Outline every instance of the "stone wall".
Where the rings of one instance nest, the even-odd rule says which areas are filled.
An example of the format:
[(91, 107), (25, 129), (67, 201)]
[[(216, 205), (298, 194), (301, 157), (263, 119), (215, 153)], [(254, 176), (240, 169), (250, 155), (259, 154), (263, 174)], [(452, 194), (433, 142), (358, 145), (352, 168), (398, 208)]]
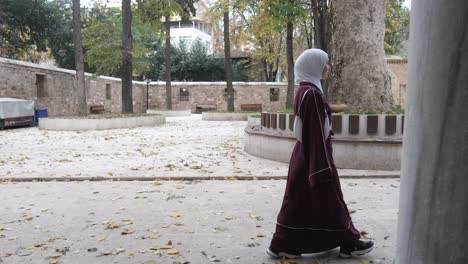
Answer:
[[(0, 97), (9, 97), (36, 100), (36, 108), (47, 108), (50, 116), (75, 115), (78, 111), (78, 101), (75, 80), (75, 71), (13, 60), (0, 58)], [(219, 111), (227, 110), (227, 103), (224, 90), (226, 86), (224, 82), (172, 82), (173, 110), (187, 110), (196, 111), (197, 106), (210, 106)], [(260, 104), (263, 111), (272, 111), (285, 108), (287, 89), (287, 83), (248, 82), (248, 83), (234, 82), (235, 94), (235, 108), (238, 112), (243, 104)], [(87, 73), (86, 87), (88, 107), (95, 105), (104, 105), (107, 112), (119, 113), (121, 109), (121, 84), (120, 79), (107, 77), (97, 77)], [(133, 103), (135, 112), (145, 112), (147, 100), (150, 109), (165, 109), (166, 88), (164, 82), (152, 82), (148, 85), (144, 82), (134, 81), (133, 86)], [(277, 98), (271, 97), (271, 89), (278, 89)], [(180, 95), (184, 88), (187, 94)], [(149, 96), (147, 97), (147, 86)]]
[[(0, 97), (9, 97), (36, 100), (36, 108), (47, 108), (50, 116), (75, 115), (78, 111), (78, 102), (75, 79), (75, 71), (13, 60), (0, 58)], [(225, 82), (172, 82), (173, 110), (191, 110), (195, 112), (197, 105), (212, 105), (218, 110), (223, 111), (228, 107), (224, 94)], [(235, 108), (239, 111), (242, 104), (261, 104), (263, 109), (268, 111), (281, 109), (285, 107), (287, 83), (234, 83), (235, 95)], [(86, 86), (88, 106), (99, 105), (104, 105), (107, 111), (118, 113), (121, 109), (121, 84), (120, 79), (107, 77), (98, 77), (87, 74)], [(135, 112), (145, 112), (147, 98), (146, 94), (148, 89), (148, 101), (150, 109), (165, 109), (166, 105), (165, 101), (166, 91), (164, 82), (153, 82), (149, 84), (134, 81), (133, 86), (133, 103)], [(270, 101), (270, 88), (279, 88), (278, 101)], [(186, 89), (189, 95), (184, 98), (180, 98), (180, 89)]]
[[(172, 87), (173, 109), (178, 110), (190, 109), (195, 112), (197, 106), (213, 106), (219, 111), (225, 111), (227, 108), (227, 103), (224, 91), (227, 85), (223, 82), (173, 82)], [(235, 107), (236, 111), (240, 111), (242, 104), (261, 104), (264, 111), (268, 111), (277, 110), (285, 108), (287, 85), (286, 83), (272, 83), (250, 82), (251, 83), (234, 82), (235, 98)], [(154, 82), (150, 84), (149, 99), (149, 108), (162, 109), (166, 109), (166, 90), (164, 82)], [(278, 101), (270, 101), (270, 89), (275, 89), (279, 89)], [(186, 89), (188, 96), (180, 98), (181, 89)]]

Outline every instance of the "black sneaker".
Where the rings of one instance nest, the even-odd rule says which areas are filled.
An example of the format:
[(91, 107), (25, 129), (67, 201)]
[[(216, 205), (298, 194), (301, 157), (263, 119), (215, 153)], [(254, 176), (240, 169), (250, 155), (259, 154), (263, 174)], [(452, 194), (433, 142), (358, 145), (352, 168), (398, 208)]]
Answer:
[(347, 258), (363, 256), (373, 250), (374, 244), (374, 243), (370, 241), (354, 240), (343, 244), (340, 248), (340, 257)]
[(270, 246), (266, 251), (267, 254), (271, 257), (277, 259), (285, 257), (285, 258), (294, 259), (299, 258), (301, 257), (301, 253), (297, 252), (287, 252), (275, 249)]

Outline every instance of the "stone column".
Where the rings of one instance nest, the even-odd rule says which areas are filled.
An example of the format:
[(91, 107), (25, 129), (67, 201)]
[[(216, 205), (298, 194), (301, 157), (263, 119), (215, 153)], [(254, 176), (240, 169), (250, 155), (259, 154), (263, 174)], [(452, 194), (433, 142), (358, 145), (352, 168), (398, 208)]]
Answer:
[(411, 19), (408, 99), (406, 107), (406, 120), (402, 164), (402, 171), (398, 239), (396, 258), (396, 264), (468, 264), (468, 0), (413, 0)]

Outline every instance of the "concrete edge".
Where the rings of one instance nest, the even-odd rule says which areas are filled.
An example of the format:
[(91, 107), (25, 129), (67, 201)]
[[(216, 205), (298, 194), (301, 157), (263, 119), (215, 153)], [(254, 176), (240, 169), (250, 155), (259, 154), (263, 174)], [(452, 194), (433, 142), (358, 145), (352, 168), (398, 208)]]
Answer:
[[(106, 181), (125, 181), (123, 182), (132, 181), (216, 181), (249, 181), (260, 180), (258, 181), (267, 180), (286, 180), (288, 176), (178, 176), (174, 177), (31, 177), (17, 178), (13, 177), (0, 179), (0, 183), (11, 182), (76, 182), (91, 181), (95, 182)], [(341, 175), (340, 179), (400, 179), (400, 174), (377, 174), (375, 175)]]
[(184, 117), (191, 116), (192, 114), (191, 110), (161, 110), (149, 109), (145, 112), (148, 114), (156, 114), (161, 115), (167, 117)]
[(202, 120), (207, 121), (248, 121), (248, 116), (259, 114), (254, 112), (250, 113), (231, 113), (225, 112), (227, 113), (215, 112), (203, 112), (202, 115)]
[[(332, 136), (332, 142), (357, 143), (382, 144), (391, 144), (402, 145), (403, 140), (395, 139), (396, 140), (388, 139), (378, 139), (370, 138), (366, 139), (356, 138), (344, 138)], [(282, 132), (278, 130), (254, 130), (252, 126), (247, 126), (244, 130), (245, 133), (253, 135), (265, 136), (268, 137), (284, 139), (290, 139), (294, 140), (295, 136), (290, 132)], [(282, 131), (287, 131), (286, 129)]]
[(166, 123), (166, 117), (161, 115), (156, 115), (152, 114), (147, 116), (127, 117), (108, 118), (96, 119), (63, 118), (39, 118), (39, 130), (58, 131), (89, 131), (98, 130), (121, 129), (128, 129), (137, 127), (158, 126)]

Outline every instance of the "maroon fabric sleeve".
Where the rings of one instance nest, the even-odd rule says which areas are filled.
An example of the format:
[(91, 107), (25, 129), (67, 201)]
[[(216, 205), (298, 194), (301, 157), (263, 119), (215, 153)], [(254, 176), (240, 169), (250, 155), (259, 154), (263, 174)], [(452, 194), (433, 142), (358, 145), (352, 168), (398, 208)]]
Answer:
[(324, 130), (323, 126), (326, 118), (326, 110), (324, 100), (318, 89), (313, 88), (307, 93), (306, 93), (300, 109), (300, 114), (303, 124), (303, 133), (302, 131), (304, 155), (306, 163), (308, 167), (308, 177), (311, 187), (330, 182), (332, 182), (332, 166), (324, 136)]

